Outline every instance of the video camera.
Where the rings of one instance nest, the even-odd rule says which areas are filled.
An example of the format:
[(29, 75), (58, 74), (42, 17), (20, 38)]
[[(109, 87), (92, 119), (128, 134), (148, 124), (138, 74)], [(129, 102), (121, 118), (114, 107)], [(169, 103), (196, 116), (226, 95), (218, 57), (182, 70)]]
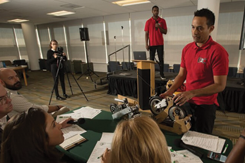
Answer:
[(58, 47), (58, 51), (55, 51), (56, 54), (57, 52), (57, 57), (63, 57), (63, 47)]

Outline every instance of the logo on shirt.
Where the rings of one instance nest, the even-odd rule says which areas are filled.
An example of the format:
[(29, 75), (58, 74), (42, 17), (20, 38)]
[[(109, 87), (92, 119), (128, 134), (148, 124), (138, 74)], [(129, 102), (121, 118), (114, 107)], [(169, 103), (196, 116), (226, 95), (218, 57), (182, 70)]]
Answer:
[(198, 59), (198, 63), (201, 63), (206, 64), (206, 60), (208, 59), (199, 57)]

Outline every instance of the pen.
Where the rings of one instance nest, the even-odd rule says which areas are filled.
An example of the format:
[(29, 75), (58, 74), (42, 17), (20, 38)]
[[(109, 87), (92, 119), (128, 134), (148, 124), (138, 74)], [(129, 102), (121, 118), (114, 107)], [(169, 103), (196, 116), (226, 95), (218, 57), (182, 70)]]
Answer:
[(223, 151), (223, 155), (225, 153), (228, 147), (228, 145), (227, 143)]
[[(101, 156), (97, 157), (97, 159), (99, 159), (103, 157), (103, 153)], [(106, 148), (107, 151), (110, 151), (110, 149)]]
[(70, 116), (59, 116), (59, 118), (70, 118)]

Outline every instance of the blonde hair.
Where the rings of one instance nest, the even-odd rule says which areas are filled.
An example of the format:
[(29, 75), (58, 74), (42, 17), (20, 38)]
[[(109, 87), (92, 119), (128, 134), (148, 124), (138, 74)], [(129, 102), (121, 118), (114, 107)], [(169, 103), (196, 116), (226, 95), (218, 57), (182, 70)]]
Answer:
[(111, 156), (111, 163), (167, 163), (171, 162), (170, 154), (168, 150), (166, 141), (165, 137), (154, 120), (149, 117), (143, 116), (141, 117), (137, 117), (126, 121), (122, 121), (117, 125), (112, 143)]

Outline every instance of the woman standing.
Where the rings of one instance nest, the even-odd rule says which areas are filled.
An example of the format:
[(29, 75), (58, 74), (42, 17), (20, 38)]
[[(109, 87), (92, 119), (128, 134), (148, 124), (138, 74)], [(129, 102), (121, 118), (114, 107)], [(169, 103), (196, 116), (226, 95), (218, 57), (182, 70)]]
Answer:
[[(54, 79), (55, 84), (54, 89), (55, 89), (56, 99), (59, 100), (64, 100), (69, 97), (68, 96), (66, 93), (65, 87), (64, 76), (65, 71), (64, 70), (65, 67), (64, 62), (65, 61), (67, 60), (66, 55), (66, 54), (62, 52), (61, 54), (57, 53), (58, 43), (56, 40), (51, 40), (50, 44), (50, 48), (47, 52), (47, 62), (49, 67), (50, 65), (52, 75)], [(58, 90), (58, 76), (60, 79), (61, 86), (63, 93), (63, 97), (60, 96)], [(60, 63), (60, 68), (57, 76), (56, 83), (55, 81), (56, 75), (58, 68), (58, 67)]]

